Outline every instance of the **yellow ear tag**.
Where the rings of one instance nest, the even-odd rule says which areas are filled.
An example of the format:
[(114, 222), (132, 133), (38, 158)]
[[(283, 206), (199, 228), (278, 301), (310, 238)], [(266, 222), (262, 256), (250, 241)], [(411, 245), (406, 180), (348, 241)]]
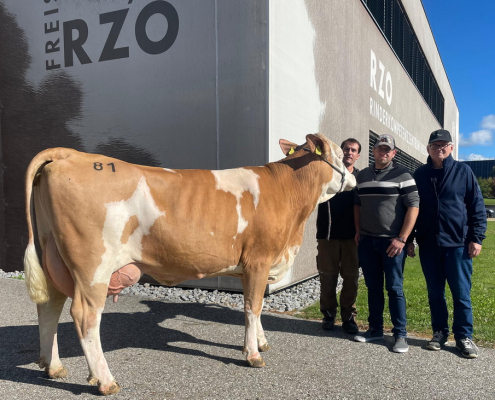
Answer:
[(290, 155), (294, 153), (295, 151), (293, 147), (292, 147), (288, 154)]
[(317, 155), (321, 155), (322, 154), (320, 146), (318, 145), (316, 148), (315, 152)]

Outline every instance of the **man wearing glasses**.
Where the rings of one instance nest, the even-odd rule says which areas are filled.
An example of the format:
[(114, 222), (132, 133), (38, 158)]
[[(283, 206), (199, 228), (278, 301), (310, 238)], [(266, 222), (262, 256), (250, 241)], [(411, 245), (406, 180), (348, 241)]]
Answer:
[(447, 342), (449, 333), (448, 313), (445, 295), (445, 285), (447, 281), (452, 294), (454, 312), (452, 329), (457, 347), (465, 358), (474, 358), (478, 357), (478, 349), (472, 341), (473, 327), (473, 318), (470, 295), (473, 258), (480, 254), (487, 224), (484, 202), (476, 178), (468, 165), (455, 161), (452, 156), (453, 146), (451, 135), (447, 130), (440, 129), (431, 133), (427, 149), (429, 156), (425, 165), (417, 169), (414, 174), (420, 198), (420, 209), (413, 234), (408, 239), (407, 253), (410, 257), (415, 257), (413, 238), (415, 237), (419, 247), (419, 256), (427, 286), (433, 333), (433, 338), (426, 344), (429, 350), (439, 350)]
[(353, 337), (357, 342), (368, 342), (383, 339), (383, 314), (385, 301), (383, 289), (385, 276), (385, 286), (388, 293), (390, 315), (394, 327), (392, 331), (395, 337), (394, 352), (403, 353), (408, 351), (406, 324), (406, 302), (403, 290), (403, 274), (405, 258), (405, 242), (414, 226), (418, 214), (419, 198), (415, 182), (407, 169), (392, 162), (396, 152), (394, 138), (389, 135), (381, 135), (373, 147), (374, 164), (360, 172), (357, 177), (357, 187), (354, 209), (359, 262), (368, 288), (369, 328), (365, 333)]

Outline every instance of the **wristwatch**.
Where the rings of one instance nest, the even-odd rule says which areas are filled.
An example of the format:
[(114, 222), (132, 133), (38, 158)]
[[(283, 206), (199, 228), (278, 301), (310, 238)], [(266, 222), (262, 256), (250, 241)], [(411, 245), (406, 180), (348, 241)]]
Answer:
[(401, 242), (405, 244), (405, 240), (403, 238), (399, 237), (396, 238), (396, 239)]

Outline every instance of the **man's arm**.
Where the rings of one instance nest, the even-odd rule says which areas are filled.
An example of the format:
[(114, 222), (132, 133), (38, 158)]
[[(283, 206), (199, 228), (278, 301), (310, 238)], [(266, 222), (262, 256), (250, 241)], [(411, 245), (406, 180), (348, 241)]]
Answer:
[(391, 257), (398, 255), (400, 255), (405, 245), (405, 242), (414, 227), (419, 211), (419, 207), (408, 207), (404, 220), (403, 225), (400, 232), (399, 237), (403, 239), (401, 242), (398, 238), (393, 238), (390, 245), (387, 250), (387, 254)]

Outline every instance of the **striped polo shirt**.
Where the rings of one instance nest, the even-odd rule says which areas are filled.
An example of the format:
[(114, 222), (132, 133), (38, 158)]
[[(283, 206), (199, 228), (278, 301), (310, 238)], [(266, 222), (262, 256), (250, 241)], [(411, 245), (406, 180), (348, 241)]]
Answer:
[(419, 196), (415, 181), (412, 176), (406, 168), (393, 162), (387, 167), (376, 174), (374, 166), (363, 169), (357, 176), (357, 187), (354, 204), (361, 206), (360, 219), (360, 234), (381, 237), (397, 237), (401, 230), (408, 207), (419, 207)]

